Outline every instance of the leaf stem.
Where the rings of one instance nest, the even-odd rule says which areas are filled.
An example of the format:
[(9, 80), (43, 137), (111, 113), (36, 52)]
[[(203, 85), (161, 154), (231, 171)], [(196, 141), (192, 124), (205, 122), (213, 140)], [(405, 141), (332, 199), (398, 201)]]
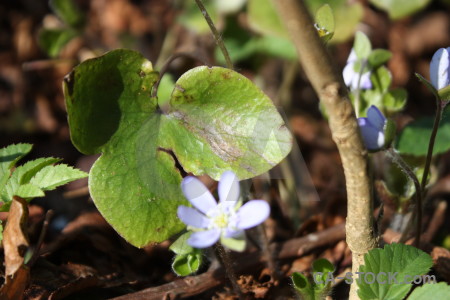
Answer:
[(227, 276), (229, 279), (232, 285), (234, 292), (238, 295), (239, 299), (244, 299), (242, 292), (237, 281), (237, 277), (234, 271), (231, 258), (226, 250), (219, 241), (214, 245), (214, 249), (216, 256), (222, 265), (225, 269)]
[(159, 77), (155, 84), (154, 84), (152, 89), (151, 98), (155, 98), (157, 95), (158, 88), (162, 79), (162, 78), (167, 71), (171, 63), (176, 59), (181, 57), (185, 57), (190, 58), (190, 59), (199, 61), (205, 65), (209, 66), (210, 68), (210, 64), (205, 61), (201, 58), (194, 55), (190, 53), (183, 52), (179, 52), (174, 54), (169, 57), (162, 67), (159, 73)]
[(224, 43), (222, 38), (214, 24), (203, 3), (202, 0), (195, 0), (196, 3), (208, 24), (213, 35), (216, 43), (219, 47), (225, 59), (227, 67), (230, 69), (233, 69), (233, 64)]
[[(416, 209), (412, 217), (410, 222), (414, 222), (415, 219), (416, 224), (416, 228), (414, 244), (416, 247), (420, 247), (421, 226), (422, 222), (422, 195), (423, 197), (421, 186), (417, 177), (413, 171), (409, 166), (396, 151), (392, 147), (387, 150), (388, 156), (393, 162), (397, 164), (404, 173), (412, 180), (416, 190)], [(407, 238), (410, 226), (411, 223), (409, 223), (402, 235), (399, 241), (403, 242)]]

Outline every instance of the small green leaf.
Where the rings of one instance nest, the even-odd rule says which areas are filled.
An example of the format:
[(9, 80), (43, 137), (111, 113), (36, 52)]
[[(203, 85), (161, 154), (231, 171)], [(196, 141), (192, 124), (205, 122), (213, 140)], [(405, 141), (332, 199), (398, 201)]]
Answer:
[(369, 54), (368, 61), (369, 64), (372, 69), (375, 69), (384, 64), (391, 58), (392, 54), (390, 51), (383, 49), (375, 49)]
[(269, 0), (248, 0), (247, 9), (247, 20), (250, 27), (255, 31), (264, 35), (281, 37), (288, 38), (287, 32), (278, 14), (273, 1)]
[[(384, 282), (378, 282), (373, 276), (363, 277), (362, 280), (357, 280), (358, 288), (358, 296), (363, 299), (403, 299), (412, 287), (412, 285), (405, 282), (408, 280), (412, 281), (414, 277), (426, 274), (433, 265), (433, 260), (428, 254), (412, 246), (401, 244), (392, 244), (384, 246), (384, 249), (371, 249), (364, 257), (364, 265), (360, 266), (359, 272), (372, 273), (376, 276), (379, 276), (379, 280)], [(389, 281), (389, 274), (392, 274), (392, 279)]]
[(433, 300), (448, 300), (450, 293), (450, 285), (444, 282), (434, 283), (425, 284), (415, 289), (408, 298), (408, 300), (429, 300), (431, 296)]
[(40, 47), (51, 57), (57, 57), (65, 46), (74, 38), (79, 34), (75, 30), (67, 28), (63, 28), (61, 29), (42, 29), (39, 33), (39, 37), (38, 39)]
[(187, 239), (191, 236), (192, 232), (190, 231), (181, 235), (169, 248), (169, 249), (177, 254), (186, 254), (190, 253), (194, 251), (194, 247), (193, 249), (187, 242)]
[(194, 252), (186, 254), (178, 254), (176, 255), (172, 264), (172, 268), (175, 273), (179, 276), (187, 276), (198, 271), (199, 267), (201, 266), (202, 260), (202, 255), (200, 251), (199, 250), (195, 250)]
[(59, 186), (63, 185), (69, 182), (79, 179), (84, 178), (88, 176), (88, 174), (80, 170), (71, 167), (65, 164), (60, 164), (55, 166), (47, 166), (41, 169), (36, 175), (31, 178), (30, 183), (35, 185), (45, 191), (52, 190)]
[(302, 274), (298, 272), (294, 272), (292, 275), (292, 281), (296, 290), (297, 290), (304, 300), (314, 300), (315, 298), (314, 289), (307, 277)]
[(245, 250), (246, 244), (245, 236), (238, 237), (232, 238), (228, 238), (221, 236), (220, 241), (222, 245), (229, 249), (234, 251), (241, 252)]
[[(407, 154), (415, 156), (424, 156), (427, 154), (429, 141), (431, 135), (434, 122), (434, 118), (430, 117), (424, 117), (410, 123), (404, 127), (398, 136), (395, 147), (401, 154)], [(433, 155), (441, 154), (450, 150), (450, 107), (445, 107), (436, 138), (433, 151)]]
[(391, 19), (397, 19), (405, 17), (413, 14), (414, 13), (419, 11), (430, 3), (431, 0), (369, 0), (373, 5), (383, 10), (387, 11)]
[(438, 91), (439, 99), (442, 101), (450, 101), (450, 85), (446, 86), (448, 87), (443, 88)]
[(354, 41), (353, 48), (357, 57), (362, 60), (368, 59), (369, 56), (372, 51), (372, 48), (371, 43), (368, 37), (363, 33), (359, 31), (355, 33), (355, 39)]
[(82, 13), (76, 5), (73, 0), (50, 0), (49, 4), (55, 14), (64, 22), (72, 27), (77, 28), (83, 25), (84, 21), (84, 17)]
[(437, 90), (436, 89), (432, 84), (431, 82), (430, 82), (426, 79), (420, 74), (419, 73), (415, 73), (416, 77), (427, 87), (436, 98), (440, 98), (440, 97)]
[(334, 33), (335, 27), (334, 17), (333, 12), (330, 6), (331, 5), (325, 4), (318, 9), (315, 16), (315, 20), (318, 28), (319, 36), (325, 41), (323, 42), (328, 42), (332, 37)]
[(32, 144), (14, 144), (0, 149), (0, 195), (2, 192), (3, 188), (11, 174), (11, 170), (18, 161), (24, 156), (30, 152), (32, 148)]
[(375, 89), (383, 93), (387, 92), (391, 84), (392, 80), (392, 76), (388, 69), (386, 67), (382, 66), (378, 68), (371, 74), (371, 80), (373, 84)]
[(407, 98), (407, 94), (406, 90), (400, 88), (398, 89), (394, 89), (390, 90), (383, 95), (382, 103), (384, 108), (391, 113), (399, 111), (403, 109), (406, 104)]

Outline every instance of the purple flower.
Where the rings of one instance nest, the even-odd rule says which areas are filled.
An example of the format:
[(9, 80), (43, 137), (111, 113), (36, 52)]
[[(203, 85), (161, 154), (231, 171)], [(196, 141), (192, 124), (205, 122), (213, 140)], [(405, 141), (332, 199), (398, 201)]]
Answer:
[(370, 79), (371, 71), (364, 72), (360, 77), (360, 72), (355, 70), (355, 65), (358, 61), (355, 51), (352, 49), (347, 61), (347, 63), (343, 71), (343, 76), (345, 84), (351, 89), (355, 91), (358, 87), (358, 83), (360, 89), (372, 89), (372, 83)]
[(385, 132), (387, 120), (380, 111), (377, 107), (372, 105), (369, 108), (367, 112), (367, 118), (364, 117), (358, 118), (358, 124), (360, 128), (362, 137), (366, 148), (371, 151), (375, 151), (379, 150), (385, 146), (385, 142), (386, 140), (385, 136)]
[(238, 179), (233, 172), (229, 171), (223, 173), (220, 179), (218, 187), (218, 192), (220, 200), (218, 204), (213, 196), (200, 180), (191, 176), (184, 178), (181, 185), (184, 194), (194, 208), (183, 206), (178, 206), (178, 216), (188, 227), (194, 231), (187, 242), (191, 246), (197, 248), (205, 248), (211, 246), (221, 238), (235, 238), (244, 236), (244, 230), (261, 224), (270, 214), (270, 208), (267, 202), (263, 200), (251, 200), (239, 208), (239, 201), (240, 191)]
[(444, 88), (450, 84), (450, 47), (446, 48), (442, 48), (436, 51), (432, 58), (430, 65), (430, 77), (432, 85), (438, 90)]

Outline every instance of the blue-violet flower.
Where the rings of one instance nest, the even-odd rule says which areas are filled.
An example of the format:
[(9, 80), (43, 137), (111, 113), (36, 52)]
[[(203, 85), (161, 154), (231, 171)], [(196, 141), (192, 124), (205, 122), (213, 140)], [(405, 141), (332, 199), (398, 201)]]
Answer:
[(444, 88), (450, 84), (450, 47), (446, 48), (442, 48), (436, 51), (432, 58), (430, 65), (430, 77), (432, 85), (438, 90)]
[(362, 137), (366, 148), (371, 151), (375, 151), (379, 150), (385, 146), (385, 132), (387, 120), (381, 112), (376, 106), (373, 105), (369, 107), (367, 113), (367, 117), (358, 118), (358, 124), (360, 128)]
[(345, 84), (351, 89), (355, 91), (358, 87), (361, 89), (372, 89), (372, 83), (370, 79), (371, 73), (370, 71), (365, 71), (360, 77), (360, 72), (355, 70), (355, 65), (358, 61), (355, 51), (352, 49), (347, 61), (347, 63), (343, 71), (343, 76)]
[(194, 208), (183, 206), (178, 207), (178, 216), (193, 232), (187, 242), (191, 246), (195, 248), (205, 248), (211, 246), (221, 238), (234, 238), (244, 235), (244, 230), (261, 224), (270, 214), (270, 207), (266, 201), (262, 200), (252, 200), (239, 207), (239, 201), (240, 191), (238, 179), (233, 172), (227, 171), (222, 174), (218, 186), (219, 203), (217, 203), (213, 196), (200, 180), (192, 176), (188, 176), (183, 179), (181, 186), (184, 194)]

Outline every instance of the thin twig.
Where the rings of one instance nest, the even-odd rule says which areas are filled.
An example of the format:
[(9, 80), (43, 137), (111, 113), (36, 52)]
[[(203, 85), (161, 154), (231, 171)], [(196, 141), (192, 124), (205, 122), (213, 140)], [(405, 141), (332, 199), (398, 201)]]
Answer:
[[(412, 180), (416, 190), (416, 208), (414, 212), (410, 222), (416, 221), (416, 228), (414, 244), (416, 247), (420, 247), (421, 226), (422, 222), (422, 192), (420, 184), (418, 179), (414, 172), (413, 172), (409, 166), (393, 148), (389, 148), (388, 152), (389, 156), (393, 162), (397, 164), (404, 173)], [(406, 228), (401, 237), (400, 242), (405, 242), (408, 236), (410, 229), (410, 223)]]
[(196, 3), (208, 24), (213, 35), (216, 43), (219, 47), (225, 59), (227, 66), (229, 69), (233, 69), (233, 65), (231, 59), (221, 36), (215, 26), (202, 1), (203, 0), (195, 0)]
[(45, 216), (45, 217), (39, 237), (39, 238), (32, 256), (28, 262), (27, 261), (27, 266), (32, 267), (34, 264), (41, 254), (40, 249), (44, 241), (48, 228), (50, 221), (53, 216), (53, 210), (48, 210)]

